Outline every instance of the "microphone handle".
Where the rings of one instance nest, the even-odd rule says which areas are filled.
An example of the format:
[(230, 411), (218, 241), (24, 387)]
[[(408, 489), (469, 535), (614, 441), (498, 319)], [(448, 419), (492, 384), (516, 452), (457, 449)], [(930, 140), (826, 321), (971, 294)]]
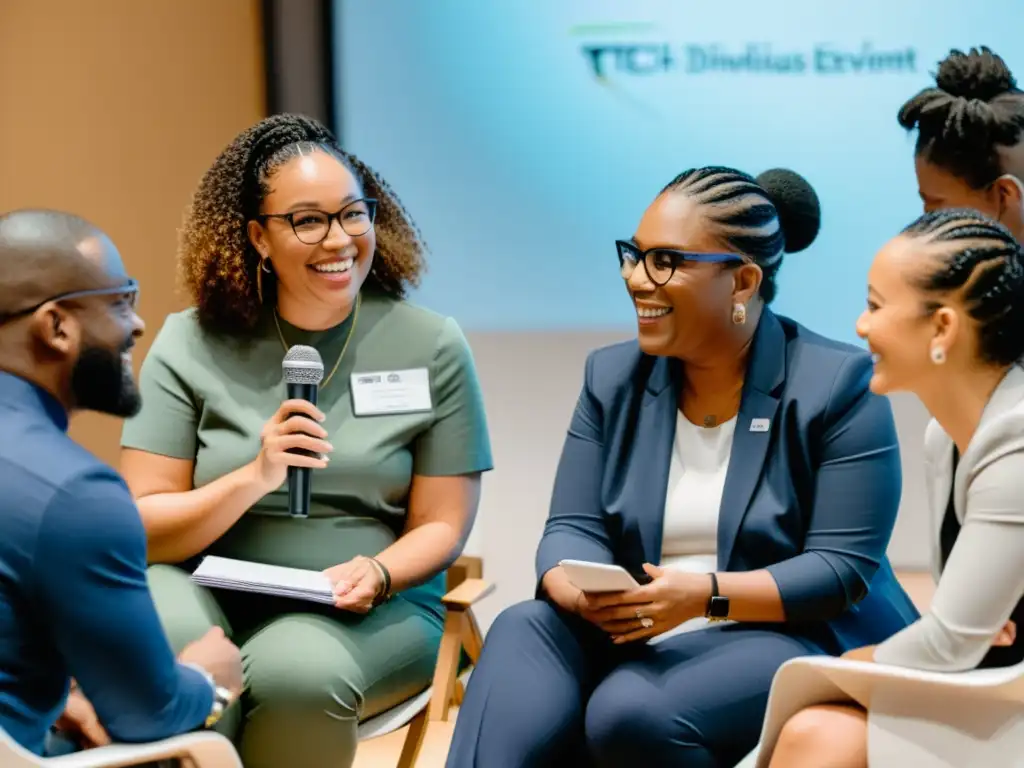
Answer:
[[(289, 466), (287, 472), (289, 503), (289, 516), (297, 518), (307, 518), (309, 514), (311, 490), (311, 472), (310, 468)], [(318, 384), (288, 383), (287, 388), (287, 399), (299, 399), (306, 400), (315, 405), (317, 404)], [(287, 452), (294, 454), (315, 457), (315, 453), (302, 449), (294, 448)], [(288, 416), (297, 415), (307, 418), (304, 414), (293, 413)]]

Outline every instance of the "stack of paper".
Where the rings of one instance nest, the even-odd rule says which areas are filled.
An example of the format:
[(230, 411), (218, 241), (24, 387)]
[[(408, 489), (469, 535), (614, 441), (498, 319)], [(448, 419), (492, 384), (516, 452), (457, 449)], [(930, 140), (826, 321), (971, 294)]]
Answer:
[(201, 586), (257, 593), (328, 604), (334, 604), (332, 584), (326, 575), (321, 572), (262, 564), (207, 555), (192, 575), (193, 581)]

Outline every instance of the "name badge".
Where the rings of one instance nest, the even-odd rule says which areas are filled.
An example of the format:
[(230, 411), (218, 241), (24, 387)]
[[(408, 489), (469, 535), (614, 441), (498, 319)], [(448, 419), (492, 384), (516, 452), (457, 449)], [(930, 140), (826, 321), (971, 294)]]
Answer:
[(749, 431), (752, 432), (768, 432), (770, 427), (770, 420), (765, 418), (755, 418), (751, 420)]
[(388, 414), (403, 414), (430, 411), (432, 407), (428, 369), (423, 368), (405, 370), (358, 373), (351, 374), (350, 388), (352, 395), (353, 413), (357, 416), (368, 416)]

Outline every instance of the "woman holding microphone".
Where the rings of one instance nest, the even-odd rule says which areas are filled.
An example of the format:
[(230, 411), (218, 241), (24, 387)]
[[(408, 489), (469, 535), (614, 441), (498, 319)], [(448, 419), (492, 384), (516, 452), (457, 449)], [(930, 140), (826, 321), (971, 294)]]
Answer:
[[(122, 468), (147, 528), (153, 594), (172, 642), (181, 646), (218, 624), (240, 645), (245, 660), (246, 686), (234, 723), (228, 724), (248, 768), (347, 766), (355, 756), (357, 724), (429, 686), (442, 631), (445, 570), (460, 553), (478, 508), (481, 474), (492, 466), (482, 399), (471, 352), (456, 322), (407, 303), (403, 295), (420, 278), (425, 248), (416, 227), (390, 186), (358, 159), (340, 149), (326, 128), (307, 118), (278, 114), (243, 132), (221, 153), (199, 186), (186, 217), (179, 252), (180, 271), (195, 306), (167, 318), (141, 368), (142, 411), (124, 428)], [(190, 569), (204, 553), (327, 572), (335, 586), (335, 606), (199, 588), (188, 578)], [(302, 400), (283, 402), (282, 359), (290, 347), (315, 346), (326, 367), (316, 407)], [(284, 482), (289, 465), (314, 470), (310, 517), (290, 518)], [(376, 407), (373, 386), (395, 376), (408, 376), (404, 404), (398, 410)]]

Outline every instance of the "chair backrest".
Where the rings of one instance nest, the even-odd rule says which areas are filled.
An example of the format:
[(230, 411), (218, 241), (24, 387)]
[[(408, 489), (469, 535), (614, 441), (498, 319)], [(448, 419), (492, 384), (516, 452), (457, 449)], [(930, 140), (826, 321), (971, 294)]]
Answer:
[(39, 768), (46, 764), (43, 759), (23, 748), (0, 727), (0, 765), (4, 768)]
[(999, 671), (991, 670), (995, 679), (992, 688), (998, 688), (1005, 698), (1024, 704), (1024, 661), (1011, 667), (1006, 667)]

